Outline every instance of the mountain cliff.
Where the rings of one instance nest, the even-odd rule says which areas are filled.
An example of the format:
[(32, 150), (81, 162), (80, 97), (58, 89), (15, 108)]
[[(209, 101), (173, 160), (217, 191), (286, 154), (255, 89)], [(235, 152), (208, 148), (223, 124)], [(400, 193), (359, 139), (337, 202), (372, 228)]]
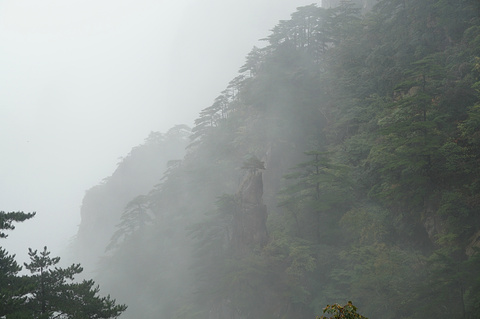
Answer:
[(341, 1), (338, 7), (323, 8), (313, 5), (297, 8), (290, 20), (280, 21), (267, 38), (265, 48), (252, 48), (239, 74), (197, 118), (183, 159), (170, 162), (162, 178), (150, 191), (128, 203), (121, 217), (109, 253), (101, 260), (99, 277), (102, 287), (109, 287), (121, 301), (130, 305), (125, 318), (315, 318), (327, 304), (352, 300), (367, 317), (380, 318), (474, 318), (480, 310), (480, 257), (478, 253), (480, 170), (480, 4), (477, 0), (381, 0), (365, 15), (355, 1)]
[(147, 137), (144, 144), (134, 147), (128, 155), (120, 160), (117, 168), (111, 176), (104, 179), (101, 184), (97, 185), (86, 191), (81, 207), (81, 221), (77, 235), (72, 244), (75, 260), (79, 260), (90, 269), (96, 269), (99, 258), (105, 254), (105, 250), (111, 239), (127, 204), (136, 197), (148, 193), (156, 183), (157, 184), (167, 168), (168, 161), (183, 158), (190, 131), (188, 127), (180, 125), (171, 129), (165, 134), (153, 132)]

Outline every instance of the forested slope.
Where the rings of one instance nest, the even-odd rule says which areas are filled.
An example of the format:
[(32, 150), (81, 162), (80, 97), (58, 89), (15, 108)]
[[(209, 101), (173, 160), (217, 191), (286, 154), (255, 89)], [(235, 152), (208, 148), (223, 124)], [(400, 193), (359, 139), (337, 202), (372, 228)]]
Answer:
[[(136, 197), (144, 195), (159, 181), (166, 169), (169, 160), (183, 158), (191, 129), (184, 125), (177, 125), (164, 134), (152, 131), (143, 144), (134, 147), (128, 155), (120, 159), (117, 167), (112, 175), (106, 178), (99, 184), (86, 191), (81, 207), (81, 223), (77, 234), (71, 244), (69, 258), (73, 261), (79, 261), (90, 271), (96, 269), (99, 257), (103, 256), (117, 225), (120, 221), (125, 206)], [(135, 209), (135, 205), (130, 205), (131, 209)]]
[[(342, 1), (338, 8), (325, 9), (312, 5), (300, 8), (287, 20), (274, 27), (265, 47), (252, 49), (239, 73), (212, 104), (201, 112), (195, 124), (185, 159), (171, 162), (161, 182), (146, 195), (131, 202), (127, 211), (103, 261), (99, 279), (117, 293), (115, 297), (129, 305), (126, 318), (313, 318), (329, 303), (352, 300), (364, 315), (373, 318), (475, 318), (480, 311), (480, 213), (480, 3), (476, 0), (382, 0), (364, 17), (351, 1)], [(139, 227), (121, 227), (131, 222)]]

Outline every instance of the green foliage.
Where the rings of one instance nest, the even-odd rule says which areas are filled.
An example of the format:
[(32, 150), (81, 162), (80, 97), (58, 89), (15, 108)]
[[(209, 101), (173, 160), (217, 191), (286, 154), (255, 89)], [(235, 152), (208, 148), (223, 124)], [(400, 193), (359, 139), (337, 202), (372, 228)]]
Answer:
[(139, 195), (127, 204), (121, 218), (121, 222), (117, 225), (117, 229), (113, 235), (109, 244), (106, 248), (107, 251), (119, 246), (121, 242), (125, 241), (137, 231), (141, 231), (145, 226), (152, 223), (152, 218), (149, 213), (149, 209), (147, 199), (145, 195)]
[(22, 276), (18, 276), (18, 274), (22, 268), (14, 259), (15, 255), (9, 255), (5, 249), (0, 249), (0, 316), (4, 316), (19, 310), (23, 307), (27, 298), (25, 296), (29, 291), (29, 282)]
[(98, 297), (99, 289), (92, 280), (84, 280), (81, 282), (74, 282), (75, 276), (81, 273), (83, 270), (80, 264), (74, 264), (66, 268), (55, 267), (61, 259), (58, 257), (50, 257), (50, 253), (45, 246), (43, 251), (29, 249), (30, 263), (25, 263), (25, 268), (31, 272), (29, 279), (32, 288), (29, 292), (30, 295), (26, 301), (25, 307), (32, 316), (40, 318), (51, 318), (55, 317), (68, 318), (116, 318), (128, 308), (124, 305), (116, 305), (114, 300), (109, 297)]
[[(24, 306), (27, 299), (26, 295), (29, 293), (30, 283), (25, 276), (18, 276), (18, 273), (23, 269), (15, 260), (15, 255), (9, 255), (5, 249), (0, 248), (0, 316), (5, 316), (21, 310)], [(21, 222), (29, 219), (33, 217), (36, 213), (12, 212), (8, 212), (0, 211), (0, 238), (5, 238), (9, 236), (2, 231), (7, 230), (12, 230), (15, 228), (12, 222)]]
[(332, 157), (328, 153), (317, 151), (309, 151), (304, 153), (311, 159), (297, 165), (295, 172), (284, 176), (288, 180), (294, 181), (280, 192), (280, 207), (284, 207), (294, 216), (297, 226), (297, 233), (303, 237), (308, 238), (308, 237), (326, 240), (335, 240), (331, 235), (331, 223), (339, 219), (339, 213), (348, 205), (350, 197), (348, 192), (349, 188), (349, 171), (347, 166), (337, 163), (333, 163)]
[(338, 304), (329, 305), (324, 309), (324, 313), (334, 315), (330, 317), (326, 317), (324, 316), (318, 317), (318, 319), (330, 318), (341, 319), (369, 319), (357, 313), (357, 308), (353, 305), (351, 301), (349, 301), (346, 305), (342, 306)]
[[(31, 272), (30, 276), (18, 276), (18, 272), (23, 268), (15, 262), (14, 255), (9, 255), (4, 249), (0, 249), (0, 317), (5, 318), (43, 318), (47, 319), (60, 318), (116, 318), (128, 308), (124, 305), (116, 305), (114, 300), (109, 297), (98, 297), (99, 289), (92, 280), (84, 280), (80, 282), (75, 282), (74, 277), (83, 271), (79, 264), (74, 264), (66, 268), (55, 267), (61, 259), (57, 257), (50, 257), (50, 253), (45, 246), (43, 251), (29, 249), (30, 263), (24, 263), (25, 268)], [(0, 229), (13, 229), (12, 221), (22, 221), (34, 217), (35, 213), (26, 214), (21, 212), (9, 213), (0, 212), (2, 221)]]
[(5, 238), (9, 235), (7, 235), (2, 231), (5, 230), (15, 230), (15, 226), (11, 223), (16, 222), (22, 222), (31, 218), (35, 216), (35, 211), (34, 213), (14, 212), (8, 212), (0, 211), (0, 230), (2, 230), (0, 233), (0, 238)]
[[(478, 236), (480, 229), (480, 61), (479, 3), (475, 0), (382, 0), (364, 17), (351, 1), (342, 1), (338, 8), (326, 9), (313, 5), (301, 7), (286, 20), (274, 27), (265, 48), (254, 48), (248, 55), (241, 72), (196, 120), (189, 152), (184, 160), (175, 162), (157, 186), (139, 202), (133, 201), (118, 229), (129, 237), (114, 252), (106, 272), (115, 267), (117, 278), (135, 278), (130, 284), (142, 292), (137, 298), (148, 304), (150, 293), (169, 295), (173, 285), (178, 289), (167, 305), (157, 303), (148, 309), (168, 317), (312, 318), (329, 300), (356, 299), (368, 316), (374, 318), (474, 318), (480, 308)], [(269, 239), (265, 246), (253, 248), (240, 255), (230, 245), (233, 217), (241, 203), (232, 193), (236, 190), (244, 172), (238, 168), (254, 171), (266, 168), (264, 178)], [(352, 304), (328, 306), (324, 312), (338, 318), (363, 318)], [(141, 216), (153, 217), (140, 226)], [(141, 270), (130, 260), (142, 260)], [(137, 247), (146, 247), (147, 253), (142, 253)]]
[(124, 305), (116, 305), (114, 300), (109, 297), (98, 297), (99, 289), (92, 280), (84, 280), (81, 282), (74, 282), (75, 276), (81, 273), (83, 270), (80, 264), (74, 264), (66, 268), (55, 267), (61, 259), (58, 257), (50, 257), (50, 253), (45, 246), (42, 252), (35, 250), (29, 249), (30, 263), (25, 263), (25, 268), (31, 272), (29, 279), (32, 284), (31, 296), (27, 298), (25, 307), (33, 316), (41, 318), (51, 318), (55, 317), (68, 318), (116, 318), (128, 308)]

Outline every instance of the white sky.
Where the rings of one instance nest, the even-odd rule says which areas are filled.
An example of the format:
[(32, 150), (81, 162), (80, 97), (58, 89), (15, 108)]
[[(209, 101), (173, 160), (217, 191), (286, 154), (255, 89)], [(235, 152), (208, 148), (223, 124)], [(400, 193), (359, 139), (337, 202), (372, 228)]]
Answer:
[(80, 205), (85, 191), (113, 173), (119, 158), (128, 154), (131, 148), (143, 142), (150, 131), (166, 131), (175, 124), (192, 124), (200, 110), (210, 105), (219, 93), (235, 75), (253, 45), (259, 45), (258, 39), (265, 37), (280, 19), (287, 19), (296, 7), (311, 4), (313, 0), (197, 0), (134, 0), (0, 0), (0, 211), (37, 211), (35, 219), (20, 224), (0, 245), (15, 253), (20, 261), (27, 260), (27, 246), (39, 250), (46, 244), (54, 255), (62, 255), (62, 250), (76, 232), (80, 219)]

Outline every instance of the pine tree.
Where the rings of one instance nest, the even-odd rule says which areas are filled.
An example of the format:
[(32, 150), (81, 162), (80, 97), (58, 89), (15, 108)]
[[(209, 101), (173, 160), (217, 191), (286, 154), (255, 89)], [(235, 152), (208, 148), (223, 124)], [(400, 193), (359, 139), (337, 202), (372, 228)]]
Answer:
[(114, 300), (109, 297), (102, 297), (98, 296), (99, 289), (92, 280), (84, 280), (81, 282), (74, 282), (75, 276), (81, 273), (84, 269), (78, 264), (73, 264), (66, 268), (60, 268), (56, 266), (60, 260), (60, 257), (50, 257), (50, 253), (45, 246), (43, 251), (29, 249), (30, 263), (24, 263), (25, 267), (31, 272), (32, 289), (26, 302), (26, 306), (31, 315), (38, 318), (117, 318), (127, 307), (124, 305), (116, 305)]
[[(0, 317), (5, 316), (11, 313), (20, 311), (20, 309), (24, 306), (29, 287), (27, 278), (17, 275), (23, 269), (15, 260), (15, 255), (9, 255), (5, 249), (0, 248)], [(0, 211), (0, 238), (7, 238), (8, 235), (2, 231), (15, 229), (14, 222), (21, 222), (31, 218), (35, 215), (35, 213), (9, 212)]]
[[(116, 318), (127, 309), (126, 305), (116, 305), (114, 300), (109, 297), (98, 297), (99, 289), (92, 280), (85, 280), (76, 283), (73, 278), (84, 270), (78, 263), (65, 268), (56, 267), (61, 257), (50, 257), (50, 253), (45, 246), (43, 251), (29, 249), (30, 263), (24, 263), (25, 268), (31, 272), (32, 276), (18, 275), (22, 268), (14, 259), (15, 255), (9, 255), (5, 249), (0, 248), (0, 317), (8, 319), (34, 318), (41, 319), (51, 319), (55, 318), (62, 319), (73, 318), (77, 319)], [(0, 238), (6, 238), (7, 234), (2, 231), (15, 229), (13, 222), (20, 222), (32, 218), (36, 213), (11, 212), (7, 213), (0, 211)]]

